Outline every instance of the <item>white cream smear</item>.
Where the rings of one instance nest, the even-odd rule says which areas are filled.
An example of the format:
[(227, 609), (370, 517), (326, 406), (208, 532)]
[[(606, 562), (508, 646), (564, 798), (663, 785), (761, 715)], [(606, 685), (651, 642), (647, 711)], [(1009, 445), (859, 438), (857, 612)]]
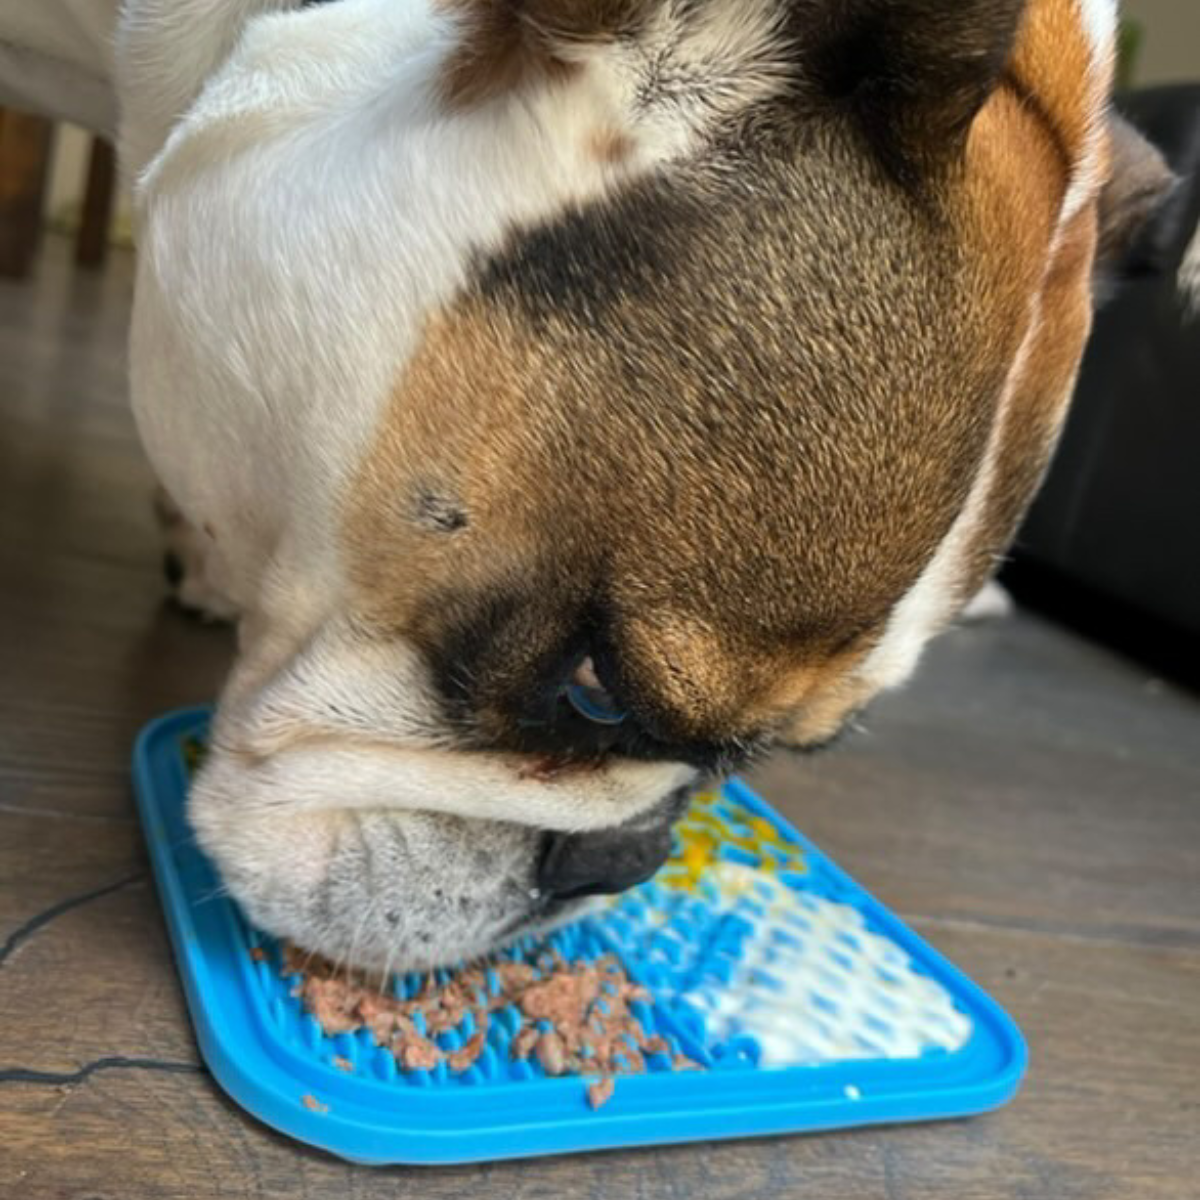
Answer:
[(709, 1046), (749, 1035), (761, 1047), (760, 1065), (776, 1067), (850, 1060), (916, 1058), (935, 1051), (953, 1052), (970, 1039), (973, 1022), (956, 1008), (948, 990), (918, 970), (909, 955), (892, 940), (869, 929), (859, 909), (789, 885), (751, 866), (733, 862), (714, 862), (695, 895), (684, 895), (653, 883), (616, 904), (613, 911), (630, 941), (642, 943), (642, 959), (663, 972), (653, 988), (657, 999), (668, 1003), (683, 1001), (702, 1016)]

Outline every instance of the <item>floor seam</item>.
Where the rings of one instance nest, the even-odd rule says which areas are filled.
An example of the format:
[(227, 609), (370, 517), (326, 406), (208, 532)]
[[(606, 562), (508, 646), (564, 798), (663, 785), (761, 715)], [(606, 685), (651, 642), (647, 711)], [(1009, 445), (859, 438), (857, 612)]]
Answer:
[(47, 1086), (65, 1086), (83, 1082), (96, 1072), (118, 1070), (133, 1070), (185, 1074), (208, 1074), (203, 1064), (182, 1061), (116, 1056), (106, 1056), (88, 1062), (74, 1072), (50, 1072), (21, 1067), (10, 1067), (0, 1068), (0, 1084), (29, 1084)]
[(60, 916), (98, 899), (145, 881), (149, 875), (145, 869), (118, 880), (57, 902), (27, 920), (9, 935), (0, 947), (0, 969), (15, 952), (37, 932)]

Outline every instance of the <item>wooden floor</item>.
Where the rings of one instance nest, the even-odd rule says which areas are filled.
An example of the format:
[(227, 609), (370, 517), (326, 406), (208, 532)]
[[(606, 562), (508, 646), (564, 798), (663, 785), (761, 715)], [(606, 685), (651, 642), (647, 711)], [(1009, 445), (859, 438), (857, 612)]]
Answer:
[(102, 278), (73, 274), (61, 249), (52, 246), (31, 286), (0, 284), (0, 1016), (0, 1197), (13, 1200), (474, 1197), (520, 1200), (783, 1197), (789, 1200), (1195, 1200), (1200, 1194), (1200, 706), (1135, 669), (1030, 618), (947, 636), (912, 689), (878, 706), (866, 735), (814, 762), (776, 761), (757, 778), (766, 795), (1005, 1004), (1027, 1032), (1033, 1061), (1025, 1090), (1000, 1114), (956, 1123), (448, 1170), (371, 1170), (346, 1166), (270, 1133), (227, 1101), (199, 1066), (132, 810), (127, 761), (138, 725), (162, 709), (212, 696), (231, 648), (227, 632), (199, 627), (163, 607), (147, 475), (124, 404), (122, 329), (130, 288), (129, 264), (120, 258)]

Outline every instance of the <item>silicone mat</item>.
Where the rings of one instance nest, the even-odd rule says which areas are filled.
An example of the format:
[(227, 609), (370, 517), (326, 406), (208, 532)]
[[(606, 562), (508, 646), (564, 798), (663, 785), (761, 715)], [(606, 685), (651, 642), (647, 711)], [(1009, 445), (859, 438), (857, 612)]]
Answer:
[[(490, 1019), (483, 1051), (468, 1071), (406, 1070), (363, 1029), (328, 1038), (294, 993), (297, 977), (286, 977), (280, 946), (247, 924), (190, 835), (183, 814), (189, 773), (202, 749), (209, 713), (200, 708), (166, 715), (144, 728), (135, 748), (134, 775), (142, 821), (200, 1049), (216, 1080), (246, 1111), (294, 1138), (363, 1163), (454, 1163), (618, 1147), (810, 1131), (868, 1124), (965, 1116), (998, 1106), (1013, 1096), (1027, 1058), (1020, 1031), (998, 1006), (739, 781), (697, 797), (677, 831), (673, 856), (654, 879), (539, 943), (526, 938), (495, 957), (537, 964), (548, 946), (571, 963), (614, 955), (650, 998), (631, 1007), (647, 1035), (660, 1035), (670, 1051), (645, 1056), (645, 1073), (618, 1077), (612, 1099), (593, 1111), (581, 1075), (548, 1077), (535, 1058), (515, 1059), (510, 1048), (522, 1016), (503, 1008)], [(438, 1046), (452, 1052), (476, 1031), (469, 1013), (460, 1027), (438, 1034)], [(392, 980), (396, 997), (412, 996), (422, 981), (410, 976)], [(679, 1069), (687, 1058), (705, 1069)]]

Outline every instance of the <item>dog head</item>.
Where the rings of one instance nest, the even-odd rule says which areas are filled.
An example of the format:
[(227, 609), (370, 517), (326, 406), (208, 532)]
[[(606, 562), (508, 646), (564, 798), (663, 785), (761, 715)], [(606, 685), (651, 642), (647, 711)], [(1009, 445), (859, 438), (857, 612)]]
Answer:
[(827, 743), (871, 697), (908, 677), (925, 643), (985, 580), (1010, 538), (1052, 451), (1089, 326), (1100, 202), (1114, 165), (1106, 106), (1114, 16), (1106, 0), (446, 0), (430, 5), (347, 0), (257, 19), (235, 37), (139, 183), (143, 244), (133, 345), (135, 401), (153, 459), (196, 526), (209, 528), (225, 584), (245, 611), (242, 647), (189, 810), (199, 837), (254, 920), (315, 950), (369, 964), (416, 967), (468, 955), (653, 873), (689, 785), (777, 743), (807, 749)]

